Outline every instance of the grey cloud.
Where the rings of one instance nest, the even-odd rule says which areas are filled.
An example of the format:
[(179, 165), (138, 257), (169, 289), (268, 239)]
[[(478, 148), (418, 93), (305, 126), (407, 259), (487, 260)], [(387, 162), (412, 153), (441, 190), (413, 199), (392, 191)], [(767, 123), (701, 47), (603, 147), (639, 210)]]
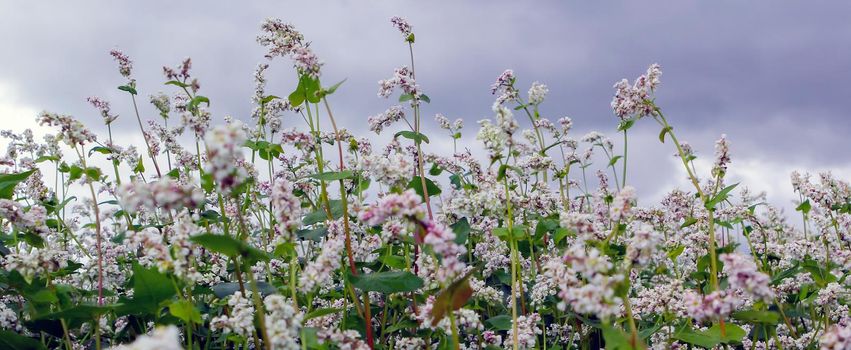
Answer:
[[(391, 75), (393, 68), (408, 63), (407, 48), (387, 20), (392, 15), (408, 16), (417, 35), (416, 62), (419, 81), (433, 101), (425, 112), (465, 118), (470, 134), (477, 120), (490, 115), (492, 99), (487, 87), (504, 68), (514, 68), (523, 90), (536, 80), (550, 85), (550, 98), (541, 109), (549, 117), (571, 116), (578, 128), (614, 133), (615, 119), (608, 106), (613, 92), (611, 84), (624, 77), (632, 79), (653, 62), (662, 63), (665, 72), (658, 100), (681, 134), (706, 156), (711, 156), (713, 140), (726, 132), (733, 144), (736, 157), (787, 159), (800, 167), (851, 164), (845, 143), (851, 124), (846, 115), (851, 105), (851, 88), (844, 73), (851, 58), (851, 23), (847, 19), (851, 4), (842, 2), (726, 1), (708, 3), (673, 1), (568, 3), (559, 1), (419, 2), (384, 1), (364, 3), (351, 1), (297, 2), (260, 1), (242, 4), (202, 2), (5, 2), (0, 5), (0, 83), (12, 84), (26, 105), (73, 114), (96, 125), (98, 117), (83, 99), (91, 94), (109, 98), (124, 117), (118, 124), (134, 130), (127, 96), (113, 88), (123, 82), (107, 52), (118, 46), (135, 59), (135, 74), (144, 95), (169, 89), (162, 85), (161, 65), (174, 65), (187, 55), (194, 58), (194, 74), (201, 80), (203, 93), (211, 98), (216, 119), (226, 114), (244, 118), (251, 112), (252, 72), (264, 52), (254, 41), (260, 21), (272, 15), (294, 23), (307, 37), (326, 64), (322, 77), (327, 84), (349, 78), (332, 102), (347, 128), (363, 131), (366, 116), (383, 111), (391, 102), (376, 98), (376, 81)], [(654, 139), (654, 127), (648, 120), (636, 134), (651, 136), (635, 153), (636, 181), (653, 191), (663, 185), (651, 171), (665, 166), (671, 150)], [(295, 85), (288, 61), (274, 61), (268, 90), (284, 95)], [(153, 116), (153, 110), (144, 106), (145, 116)], [(647, 170), (640, 164), (658, 166)]]

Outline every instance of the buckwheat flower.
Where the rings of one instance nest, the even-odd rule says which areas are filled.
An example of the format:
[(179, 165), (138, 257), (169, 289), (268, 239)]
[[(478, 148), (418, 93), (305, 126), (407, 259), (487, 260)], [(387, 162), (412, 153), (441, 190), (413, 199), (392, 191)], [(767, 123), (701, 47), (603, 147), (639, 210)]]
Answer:
[(158, 327), (149, 335), (140, 335), (133, 343), (121, 345), (111, 348), (114, 350), (149, 350), (153, 349), (162, 350), (182, 350), (183, 346), (178, 328), (173, 325)]
[(171, 104), (168, 96), (161, 92), (155, 95), (150, 95), (150, 103), (158, 110), (160, 114), (163, 118), (167, 118), (169, 113), (171, 109)]
[(22, 250), (8, 254), (0, 258), (0, 265), (7, 271), (16, 271), (27, 278), (30, 279), (35, 276), (58, 271), (62, 268), (67, 267), (68, 256), (67, 251), (46, 247), (38, 249)]
[(502, 336), (493, 331), (489, 330), (482, 333), (483, 342), (488, 345), (497, 346), (499, 346), (502, 342)]
[(264, 301), (266, 313), (266, 326), (271, 349), (280, 350), (297, 350), (301, 348), (299, 342), (303, 315), (295, 310), (291, 304), (282, 296), (277, 294), (273, 294), (266, 297)]
[(647, 87), (652, 90), (655, 90), (661, 82), (660, 78), (662, 74), (661, 67), (659, 64), (655, 63), (649, 66), (646, 73), (646, 77)]
[(707, 320), (726, 317), (738, 307), (742, 302), (739, 298), (725, 291), (716, 291), (704, 296), (700, 295), (690, 290), (684, 293), (683, 298), (683, 302), (687, 311), (690, 316), (699, 322)]
[(547, 86), (536, 81), (533, 83), (528, 92), (528, 102), (533, 105), (537, 105), (543, 102), (549, 90), (548, 90)]
[(571, 129), (573, 125), (572, 119), (568, 117), (563, 117), (559, 119), (558, 120), (558, 124), (560, 125), (561, 129), (561, 133), (564, 135), (568, 134), (568, 133)]
[(139, 259), (140, 264), (144, 266), (156, 266), (161, 273), (167, 271), (173, 266), (172, 258), (170, 251), (167, 245), (164, 241), (163, 236), (156, 228), (151, 227), (138, 231), (129, 231), (127, 238), (128, 242), (136, 249), (139, 249), (142, 255)]
[[(538, 324), (541, 320), (539, 313), (532, 313), (530, 314), (517, 317), (517, 342), (520, 349), (534, 349), (536, 345), (537, 336), (543, 333)], [(513, 332), (510, 332), (508, 337), (505, 341), (503, 345), (506, 348), (510, 348), (513, 344)]]
[(818, 295), (815, 301), (816, 304), (825, 307), (832, 307), (836, 305), (840, 300), (849, 297), (849, 292), (843, 286), (836, 282), (833, 282), (828, 284), (823, 288), (818, 291)]
[(404, 39), (408, 42), (413, 43), (414, 39), (412, 31), (412, 26), (408, 23), (406, 19), (401, 17), (395, 16), (390, 19), (393, 26), (402, 34)]
[(5, 302), (0, 302), (0, 329), (16, 331), (20, 331), (22, 328), (20, 323), (16, 312), (8, 307)]
[(851, 349), (851, 326), (846, 325), (834, 324), (827, 329), (819, 339), (819, 345), (821, 350), (846, 350)]
[(207, 149), (207, 162), (205, 165), (205, 172), (212, 175), (218, 189), (224, 193), (228, 194), (234, 188), (242, 184), (248, 175), (245, 169), (237, 165), (243, 160), (243, 154), (241, 149), (247, 138), (242, 126), (242, 122), (236, 121), (234, 123), (216, 127), (205, 135), (205, 142)]
[[(192, 66), (192, 62), (191, 58), (187, 57), (175, 68), (163, 66), (163, 73), (167, 79), (174, 80), (180, 80), (185, 81), (191, 77), (190, 72)], [(194, 92), (198, 89), (193, 88)]]
[(435, 119), (439, 126), (443, 129), (450, 130), (452, 126), (448, 118), (441, 114), (435, 114)]
[(626, 119), (634, 116), (640, 118), (653, 113), (653, 108), (649, 100), (652, 93), (660, 83), (661, 67), (657, 64), (653, 64), (648, 69), (646, 75), (639, 76), (631, 86), (626, 78), (618, 82), (613, 86), (616, 90), (611, 106), (616, 116), (622, 119)]
[(112, 114), (110, 110), (110, 106), (109, 102), (103, 100), (98, 97), (94, 96), (87, 98), (88, 102), (97, 109), (98, 109), (104, 121), (104, 123), (108, 125), (112, 123), (119, 116)]
[(367, 119), (369, 126), (370, 130), (378, 134), (385, 128), (390, 126), (394, 123), (405, 117), (404, 112), (400, 106), (392, 106), (383, 113), (373, 116), (369, 116)]
[(402, 337), (398, 336), (395, 340), (394, 347), (395, 350), (417, 350), (425, 348), (425, 340), (421, 338), (417, 337)]
[(501, 153), (505, 148), (508, 142), (508, 137), (498, 126), (493, 124), (489, 119), (479, 120), (480, 128), (476, 137), (477, 140), (483, 142), (484, 146), (492, 156), (501, 154)]
[(493, 104), (493, 110), (496, 115), (496, 121), (502, 131), (507, 135), (513, 135), (519, 127), (519, 125), (510, 109), (498, 104)]
[(299, 290), (306, 293), (312, 291), (318, 286), (326, 285), (332, 281), (334, 272), (341, 267), (341, 255), (345, 247), (344, 235), (341, 233), (342, 229), (337, 221), (330, 223), (328, 227), (329, 234), (326, 237), (319, 254), (314, 261), (309, 262), (299, 277)]
[(466, 253), (466, 247), (455, 243), (455, 233), (442, 224), (431, 222), (424, 223), (425, 235), (423, 242), (431, 247), (434, 253), (441, 257), (440, 266), (435, 277), (438, 281), (450, 281), (464, 272), (466, 265), (459, 257)]
[(516, 79), (513, 70), (508, 69), (503, 72), (491, 86), (491, 93), (495, 95), (499, 92), (499, 95), (497, 99), (497, 104), (501, 104), (509, 100), (515, 99), (520, 95), (514, 85)]
[(655, 230), (650, 225), (643, 223), (636, 223), (633, 228), (633, 235), (629, 240), (626, 252), (626, 258), (630, 260), (633, 265), (642, 266), (647, 264), (651, 259), (653, 254), (661, 243), (663, 239), (662, 235)]
[(285, 234), (284, 238), (288, 241), (293, 237), (293, 233), (301, 226), (302, 220), (302, 210), (300, 200), (296, 197), (288, 180), (283, 177), (276, 179), (272, 188), (270, 199), (271, 205), (281, 233)]
[(405, 154), (396, 152), (388, 155), (378, 154), (372, 154), (364, 155), (360, 160), (360, 164), (363, 170), (375, 181), (391, 187), (395, 186), (404, 187), (410, 179), (410, 176), (413, 172), (415, 165), (414, 160), (409, 156)]
[(300, 74), (308, 76), (314, 79), (320, 78), (320, 69), (323, 64), (311, 49), (306, 46), (299, 46), (292, 49), (291, 55), (295, 68)]
[(28, 231), (40, 235), (50, 232), (45, 224), (46, 220), (46, 209), (39, 205), (34, 205), (30, 207), (29, 211), (24, 212), (24, 208), (19, 202), (7, 199), (0, 199), (0, 218), (4, 219), (14, 227), (19, 230), (24, 231)]
[(612, 221), (618, 222), (623, 220), (630, 215), (630, 211), (636, 200), (636, 194), (635, 189), (631, 186), (626, 186), (614, 197), (609, 210), (609, 214)]
[(167, 210), (194, 209), (199, 207), (204, 204), (205, 198), (203, 191), (198, 187), (191, 184), (180, 183), (169, 177), (165, 177), (156, 181), (148, 183), (138, 180), (124, 183), (116, 189), (116, 194), (123, 208), (130, 213), (135, 213), (143, 209), (152, 210), (162, 209)]
[(130, 79), (132, 67), (132, 62), (129, 57), (120, 50), (115, 49), (110, 51), (110, 54), (119, 65), (119, 73), (126, 78)]
[(713, 166), (712, 173), (714, 176), (723, 177), (726, 173), (728, 165), (730, 161), (729, 149), (729, 145), (725, 134), (722, 134), (721, 138), (716, 141), (715, 148), (715, 160)]
[(339, 350), (370, 350), (370, 347), (365, 342), (360, 339), (360, 333), (355, 330), (343, 330), (335, 329), (331, 330), (327, 329), (322, 329), (317, 332), (317, 337), (319, 340), (320, 344), (330, 343), (336, 345)]
[(410, 220), (422, 221), (426, 214), (424, 210), (421, 206), (422, 202), (421, 198), (413, 189), (409, 189), (400, 194), (389, 194), (381, 198), (374, 204), (359, 213), (359, 219), (368, 225), (373, 226), (381, 224), (391, 217), (398, 217)]
[(414, 78), (413, 72), (408, 66), (403, 66), (395, 69), (394, 74), (391, 78), (379, 81), (379, 87), (378, 96), (384, 98), (388, 98), (392, 93), (394, 89), (398, 87), (403, 93), (411, 96), (411, 103), (415, 105), (418, 103), (421, 97), (422, 93)]
[(597, 232), (594, 221), (594, 216), (591, 214), (583, 213), (579, 213), (572, 211), (562, 211), (560, 214), (560, 223), (561, 227), (571, 229), (576, 233), (577, 237), (581, 237), (584, 240), (592, 239), (596, 238)]
[(774, 292), (770, 286), (771, 280), (769, 276), (759, 271), (755, 263), (749, 258), (737, 253), (720, 254), (719, 259), (724, 264), (723, 271), (728, 277), (729, 286), (734, 289), (740, 289), (750, 294), (756, 299), (767, 301), (774, 299)]
[(241, 291), (237, 291), (229, 296), (227, 302), (230, 309), (230, 314), (213, 317), (210, 322), (210, 326), (211, 330), (215, 331), (219, 330), (226, 334), (232, 333), (247, 338), (251, 336), (254, 329), (254, 324), (255, 308), (251, 301), (251, 292), (247, 291), (244, 297)]
[(284, 57), (288, 55), (292, 52), (294, 48), (303, 46), (304, 36), (296, 30), (294, 26), (284, 23), (280, 19), (274, 18), (267, 18), (261, 25), (262, 34), (257, 37), (257, 42), (262, 46), (266, 47), (269, 50), (265, 56), (268, 60), (278, 56)]
[(202, 108), (198, 108), (195, 113), (183, 112), (181, 115), (182, 126), (187, 127), (192, 130), (197, 139), (200, 139), (206, 136), (207, 131), (209, 130), (212, 117), (209, 111)]
[[(569, 306), (575, 313), (595, 315), (602, 319), (607, 319), (620, 313), (622, 299), (615, 294), (615, 286), (623, 281), (623, 274), (608, 275), (613, 266), (608, 257), (595, 248), (586, 246), (580, 242), (571, 246), (562, 259), (569, 269), (562, 270), (566, 276), (555, 275), (560, 289), (558, 295), (561, 300), (557, 306), (560, 310), (564, 310)], [(578, 275), (581, 279), (571, 276), (571, 272)]]
[(75, 147), (96, 141), (96, 136), (79, 121), (70, 116), (51, 113), (45, 111), (37, 116), (36, 121), (41, 125), (55, 126), (60, 128), (60, 132), (58, 138), (65, 142), (68, 146)]
[(459, 131), (462, 129), (463, 129), (464, 124), (463, 119), (459, 118), (453, 122), (451, 129), (456, 130), (454, 131)]

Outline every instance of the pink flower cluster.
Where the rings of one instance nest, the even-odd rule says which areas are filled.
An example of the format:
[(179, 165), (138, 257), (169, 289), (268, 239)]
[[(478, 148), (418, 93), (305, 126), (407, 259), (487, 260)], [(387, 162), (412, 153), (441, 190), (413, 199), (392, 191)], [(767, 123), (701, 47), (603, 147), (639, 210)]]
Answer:
[(652, 114), (654, 112), (651, 105), (647, 103), (652, 93), (660, 83), (661, 71), (661, 67), (657, 64), (653, 64), (647, 70), (646, 74), (639, 76), (635, 81), (633, 85), (630, 85), (628, 80), (624, 79), (615, 84), (616, 93), (611, 103), (611, 106), (617, 116), (622, 119), (627, 119), (633, 116), (640, 117)]

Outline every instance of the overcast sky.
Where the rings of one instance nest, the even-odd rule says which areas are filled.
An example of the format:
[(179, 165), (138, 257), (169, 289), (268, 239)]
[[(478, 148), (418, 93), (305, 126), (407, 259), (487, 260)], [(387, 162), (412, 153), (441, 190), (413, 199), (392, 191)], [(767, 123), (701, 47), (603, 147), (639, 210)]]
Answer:
[[(851, 85), (848, 81), (851, 70), (851, 3), (831, 1), (722, 1), (702, 2), (674, 0), (668, 1), (613, 1), (570, 4), (560, 1), (256, 1), (246, 2), (106, 1), (88, 2), (0, 1), (0, 129), (32, 128), (34, 115), (41, 110), (72, 114), (96, 128), (100, 119), (84, 99), (95, 94), (110, 100), (121, 117), (116, 123), (127, 141), (137, 136), (127, 95), (114, 89), (124, 83), (107, 51), (122, 48), (135, 62), (134, 73), (143, 96), (160, 91), (172, 92), (163, 85), (162, 65), (174, 66), (185, 57), (193, 57), (193, 74), (201, 80), (202, 94), (210, 98), (217, 123), (225, 114), (246, 119), (251, 111), (252, 72), (265, 53), (255, 42), (259, 24), (265, 17), (279, 17), (300, 29), (325, 63), (322, 79), (328, 84), (348, 78), (332, 101), (345, 127), (362, 133), (367, 116), (383, 111), (392, 102), (376, 98), (376, 81), (390, 76), (394, 68), (407, 62), (407, 47), (387, 19), (395, 14), (409, 19), (416, 34), (417, 78), (433, 102), (425, 106), (426, 115), (440, 113), (467, 121), (464, 145), (474, 149), (475, 121), (491, 115), (490, 83), (506, 68), (514, 69), (524, 92), (534, 80), (547, 84), (551, 92), (541, 111), (552, 120), (569, 115), (574, 121), (577, 136), (594, 129), (615, 137), (616, 120), (609, 107), (615, 81), (640, 75), (650, 63), (659, 62), (665, 71), (656, 98), (681, 138), (691, 143), (707, 161), (711, 161), (713, 142), (726, 132), (733, 148), (732, 177), (757, 190), (771, 190), (770, 198), (787, 207), (792, 195), (787, 175), (794, 169), (829, 170), (847, 178), (851, 171), (851, 154), (846, 143), (851, 132)], [(687, 186), (670, 145), (657, 142), (658, 127), (649, 120), (640, 122), (631, 136), (630, 180), (641, 193), (654, 199), (671, 186)], [(288, 61), (277, 60), (269, 73), (269, 93), (285, 96), (296, 84)], [(144, 118), (156, 115), (147, 104), (142, 109)], [(286, 119), (287, 126), (299, 123), (300, 119)]]

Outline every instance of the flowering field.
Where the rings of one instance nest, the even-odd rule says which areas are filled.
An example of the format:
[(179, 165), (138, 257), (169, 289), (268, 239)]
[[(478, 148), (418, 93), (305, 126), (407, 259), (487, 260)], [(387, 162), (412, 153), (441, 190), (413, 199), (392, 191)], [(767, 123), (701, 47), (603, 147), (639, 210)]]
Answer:
[[(405, 19), (393, 17), (390, 24), (400, 32), (399, 45), (411, 58), (378, 84), (378, 97), (387, 100), (388, 110), (365, 119), (373, 133), (393, 136), (387, 144), (373, 144), (374, 135), (352, 135), (334, 115), (333, 96), (346, 93), (345, 81), (322, 75), (323, 64), (296, 28), (273, 18), (263, 23), (257, 42), (266, 49), (269, 62), (258, 65), (250, 122), (230, 119), (216, 126), (189, 59), (163, 70), (165, 87), (174, 93), (149, 95), (137, 89), (131, 57), (112, 50), (121, 78), (117, 83), (135, 108), (121, 117), (134, 119), (145, 142), (133, 146), (112, 138), (112, 124), (119, 116), (103, 98), (88, 98), (109, 132), (98, 136), (72, 116), (43, 111), (36, 120), (54, 133), (36, 141), (31, 131), (2, 133), (8, 144), (0, 166), (0, 349), (613, 349), (723, 348), (728, 349), (851, 349), (847, 277), (851, 264), (851, 186), (829, 174), (790, 174), (800, 204), (792, 218), (725, 177), (731, 161), (726, 138), (717, 139), (712, 170), (701, 174), (694, 165), (697, 155), (675, 133), (676, 116), (666, 116), (653, 98), (661, 92), (661, 67), (655, 63), (634, 80), (614, 83), (611, 106), (622, 148), (600, 133), (573, 135), (568, 117), (552, 121), (538, 113), (548, 94), (547, 86), (536, 82), (524, 93), (509, 69), (492, 83), (493, 115), (468, 132), (461, 121), (423, 115), (420, 108), (432, 101), (415, 79), (415, 34)], [(658, 139), (676, 154), (692, 187), (670, 190), (658, 204), (639, 201), (627, 175), (629, 130), (638, 122), (658, 126)], [(299, 83), (288, 94), (265, 91), (268, 64), (292, 64)], [(455, 143), (452, 154), (432, 154), (425, 125), (432, 122)], [(463, 132), (476, 134), (477, 145), (459, 144)], [(155, 118), (139, 115), (147, 108)]]

